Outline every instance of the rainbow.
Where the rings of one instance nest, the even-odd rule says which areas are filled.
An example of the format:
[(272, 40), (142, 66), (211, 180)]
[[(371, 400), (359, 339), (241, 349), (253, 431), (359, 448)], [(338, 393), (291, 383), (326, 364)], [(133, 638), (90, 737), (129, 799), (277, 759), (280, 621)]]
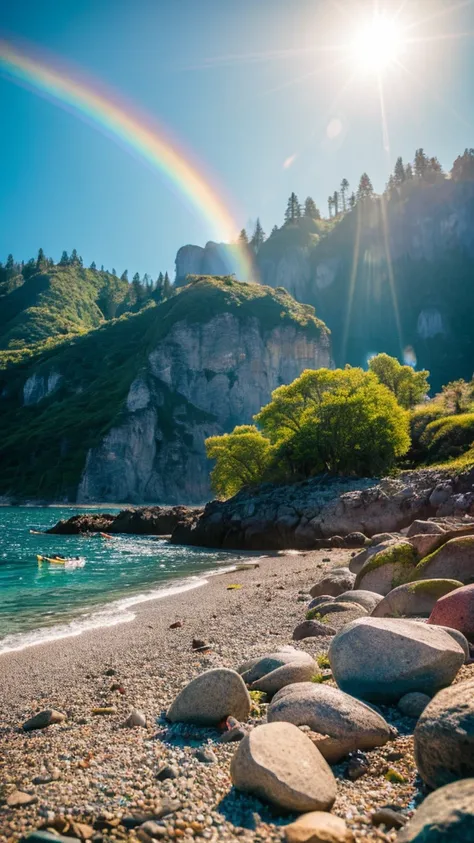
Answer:
[[(218, 241), (235, 241), (238, 226), (229, 210), (228, 204), (203, 170), (203, 166), (194, 161), (189, 153), (148, 116), (137, 112), (128, 104), (118, 101), (114, 95), (99, 88), (96, 82), (85, 81), (58, 67), (37, 59), (31, 52), (21, 52), (9, 42), (0, 39), (0, 70), (10, 78), (29, 87), (86, 120), (167, 177), (190, 204), (209, 225), (212, 238)], [(249, 280), (255, 275), (248, 250), (236, 243), (232, 250), (235, 255), (239, 278)]]

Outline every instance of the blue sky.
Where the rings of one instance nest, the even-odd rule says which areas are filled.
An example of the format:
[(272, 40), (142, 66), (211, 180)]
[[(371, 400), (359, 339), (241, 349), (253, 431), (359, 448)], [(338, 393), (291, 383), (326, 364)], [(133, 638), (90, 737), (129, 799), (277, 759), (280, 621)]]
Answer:
[[(346, 176), (354, 189), (364, 169), (371, 176), (375, 189), (381, 192), (397, 154), (409, 160), (420, 145), (448, 170), (457, 154), (473, 144), (474, 3), (451, 0), (415, 0), (379, 3), (390, 17), (401, 8), (397, 19), (408, 41), (400, 49), (400, 65), (391, 65), (382, 73), (387, 131), (384, 139), (377, 76), (358, 67), (350, 48), (355, 32), (371, 18), (374, 0), (189, 0), (22, 0), (0, 3), (0, 34), (21, 46), (27, 43), (93, 76), (168, 127), (203, 162), (230, 199), (240, 225), (248, 225), (259, 215), (266, 231), (282, 223), (287, 197), (293, 189), (302, 201), (309, 193), (327, 214), (327, 198)], [(87, 264), (93, 260), (107, 268), (155, 275), (161, 270), (173, 271), (176, 249), (187, 243), (204, 244), (211, 234), (205, 222), (166, 179), (73, 114), (19, 86), (0, 72), (0, 106), (3, 124), (0, 136), (0, 259), (12, 251), (17, 259), (28, 259), (40, 246), (57, 260), (63, 249), (77, 248)]]

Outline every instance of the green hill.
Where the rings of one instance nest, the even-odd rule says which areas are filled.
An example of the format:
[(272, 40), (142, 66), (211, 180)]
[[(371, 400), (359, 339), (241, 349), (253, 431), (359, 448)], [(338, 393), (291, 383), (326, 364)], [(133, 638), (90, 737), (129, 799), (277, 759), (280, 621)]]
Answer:
[[(22, 497), (47, 498), (74, 497), (89, 449), (99, 444), (121, 415), (131, 383), (147, 361), (148, 356), (167, 335), (177, 322), (206, 323), (214, 316), (231, 312), (242, 322), (257, 318), (263, 332), (284, 324), (297, 325), (308, 337), (321, 338), (328, 344), (328, 332), (324, 324), (315, 317), (313, 307), (299, 304), (284, 290), (240, 283), (230, 278), (203, 277), (196, 279), (162, 304), (150, 304), (137, 314), (125, 315), (85, 334), (45, 343), (41, 346), (0, 352), (0, 494), (16, 494)], [(81, 330), (101, 312), (91, 295), (81, 323), (78, 316), (69, 322)], [(165, 404), (159, 408), (160, 418), (164, 426), (169, 415), (170, 436), (175, 422), (172, 418), (176, 394), (169, 390)], [(199, 415), (199, 409), (189, 404), (186, 411)], [(55, 282), (59, 273), (53, 273)]]

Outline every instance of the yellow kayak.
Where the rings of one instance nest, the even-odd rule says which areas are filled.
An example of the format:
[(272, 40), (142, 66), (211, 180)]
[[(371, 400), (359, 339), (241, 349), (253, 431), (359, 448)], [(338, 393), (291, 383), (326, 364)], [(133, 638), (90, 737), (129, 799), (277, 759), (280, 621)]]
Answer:
[(37, 559), (39, 564), (46, 562), (53, 564), (60, 564), (64, 565), (65, 564), (67, 560), (63, 558), (57, 557), (48, 557), (41, 555), (37, 555)]

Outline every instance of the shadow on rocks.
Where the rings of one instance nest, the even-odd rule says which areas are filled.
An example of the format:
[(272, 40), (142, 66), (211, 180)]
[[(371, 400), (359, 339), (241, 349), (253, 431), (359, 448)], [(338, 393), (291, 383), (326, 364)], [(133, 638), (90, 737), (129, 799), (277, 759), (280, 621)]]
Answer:
[(293, 813), (287, 813), (283, 815), (281, 810), (261, 801), (257, 797), (241, 792), (233, 786), (227, 795), (216, 805), (216, 811), (223, 815), (227, 821), (237, 827), (241, 827), (254, 832), (260, 823), (270, 823), (277, 826), (284, 826), (296, 819), (298, 815)]

